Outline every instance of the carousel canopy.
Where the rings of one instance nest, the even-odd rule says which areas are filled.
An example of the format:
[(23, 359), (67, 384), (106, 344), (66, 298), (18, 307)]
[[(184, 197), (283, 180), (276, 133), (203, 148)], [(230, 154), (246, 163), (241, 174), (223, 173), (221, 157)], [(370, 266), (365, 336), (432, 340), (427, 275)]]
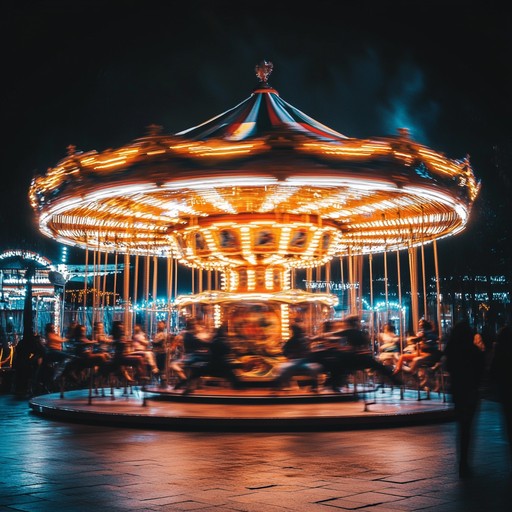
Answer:
[(207, 269), (221, 269), (260, 264), (302, 268), (324, 263), (336, 255), (373, 253), (406, 248), (459, 232), (466, 226), (472, 206), (480, 187), (467, 158), (454, 160), (412, 140), (405, 129), (393, 136), (365, 139), (347, 137), (313, 119), (283, 100), (275, 89), (267, 83), (272, 64), (264, 62), (255, 68), (260, 84), (248, 98), (233, 108), (201, 124), (171, 135), (162, 134), (159, 127), (151, 127), (148, 135), (114, 150), (81, 152), (71, 146), (66, 157), (31, 183), (30, 199), (43, 233), (63, 243), (107, 251), (178, 257), (184, 264)]

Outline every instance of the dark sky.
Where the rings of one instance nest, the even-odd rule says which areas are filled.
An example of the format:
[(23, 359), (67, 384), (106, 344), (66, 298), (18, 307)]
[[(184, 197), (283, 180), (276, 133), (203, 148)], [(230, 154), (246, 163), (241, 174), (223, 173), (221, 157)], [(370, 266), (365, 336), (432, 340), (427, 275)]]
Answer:
[[(512, 151), (512, 18), (503, 2), (407, 1), (314, 1), (300, 7), (298, 2), (198, 1), (119, 1), (11, 1), (2, 7), (1, 26), (4, 53), (1, 105), (4, 132), (0, 145), (3, 189), (0, 211), (0, 249), (24, 247), (42, 251), (52, 259), (58, 254), (57, 245), (39, 233), (28, 200), (29, 183), (35, 173), (42, 173), (66, 155), (66, 147), (72, 143), (81, 151), (113, 149), (145, 134), (147, 125), (160, 124), (168, 134), (189, 128), (246, 100), (257, 83), (253, 67), (264, 58), (273, 62), (275, 68), (270, 80), (283, 99), (319, 121), (350, 137), (387, 136), (406, 126), (417, 141), (458, 160), (469, 153), (476, 176), (482, 180), (482, 192), (465, 233), (439, 244), (440, 251), (457, 256), (456, 268), (466, 265), (478, 244), (477, 268), (485, 260), (487, 251), (501, 263), (508, 248)], [(498, 249), (485, 247), (499, 235)]]

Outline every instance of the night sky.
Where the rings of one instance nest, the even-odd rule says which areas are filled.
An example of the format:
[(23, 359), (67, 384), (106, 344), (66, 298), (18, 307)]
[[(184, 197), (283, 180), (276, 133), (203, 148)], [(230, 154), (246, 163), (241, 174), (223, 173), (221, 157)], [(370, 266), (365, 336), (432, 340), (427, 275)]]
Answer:
[(503, 2), (407, 1), (363, 1), (353, 2), (317, 0), (299, 8), (298, 2), (197, 1), (43, 1), (12, 1), (2, 7), (1, 28), (4, 54), (1, 102), (2, 125), (1, 156), (3, 191), (0, 209), (0, 249), (25, 248), (36, 250), (53, 259), (58, 257), (58, 245), (40, 234), (28, 202), (28, 189), (33, 175), (44, 172), (66, 155), (66, 146), (73, 144), (81, 151), (112, 149), (145, 135), (148, 124), (159, 124), (169, 134), (194, 126), (246, 100), (257, 83), (253, 67), (264, 58), (273, 62), (274, 71), (269, 81), (283, 99), (315, 119), (348, 136), (361, 138), (394, 135), (398, 128), (407, 127), (415, 140), (458, 160), (469, 154), (476, 175), (482, 182), (482, 190), (465, 233), (438, 243), (440, 255), (453, 272), (504, 272), (511, 268), (510, 244), (512, 212), (511, 190), (512, 152), (512, 18)]

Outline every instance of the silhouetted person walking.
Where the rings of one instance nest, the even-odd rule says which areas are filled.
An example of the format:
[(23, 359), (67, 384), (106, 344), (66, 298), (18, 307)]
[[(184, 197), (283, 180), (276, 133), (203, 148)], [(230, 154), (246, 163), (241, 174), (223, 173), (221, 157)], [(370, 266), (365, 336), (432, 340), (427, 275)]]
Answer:
[(450, 382), (458, 429), (458, 453), (459, 477), (465, 477), (470, 476), (470, 447), (474, 418), (477, 411), (480, 399), (480, 387), (485, 367), (485, 351), (475, 344), (475, 332), (470, 325), (468, 320), (462, 320), (454, 325), (449, 335), (445, 351), (447, 369), (450, 375)]
[(499, 330), (494, 344), (492, 357), (489, 370), (490, 376), (495, 387), (496, 393), (502, 407), (505, 428), (509, 446), (511, 468), (512, 470), (512, 369), (512, 325), (508, 324)]

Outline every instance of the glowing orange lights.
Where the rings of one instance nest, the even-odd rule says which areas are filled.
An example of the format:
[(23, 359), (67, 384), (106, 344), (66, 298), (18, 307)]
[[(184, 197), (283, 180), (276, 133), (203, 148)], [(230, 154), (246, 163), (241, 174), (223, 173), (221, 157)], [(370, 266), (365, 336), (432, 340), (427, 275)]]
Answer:
[[(222, 270), (261, 266), (286, 270), (319, 266), (340, 254), (364, 254), (403, 249), (456, 233), (464, 229), (480, 186), (467, 159), (452, 160), (412, 140), (404, 129), (396, 136), (360, 140), (346, 137), (315, 121), (282, 100), (274, 89), (265, 84), (254, 91), (251, 97), (234, 108), (199, 125), (174, 135), (162, 135), (159, 130), (112, 151), (81, 153), (71, 146), (67, 156), (45, 174), (34, 179), (30, 189), (30, 199), (43, 233), (64, 243), (103, 251), (173, 257), (190, 266), (210, 270)], [(258, 125), (263, 115), (268, 117), (262, 128)]]

